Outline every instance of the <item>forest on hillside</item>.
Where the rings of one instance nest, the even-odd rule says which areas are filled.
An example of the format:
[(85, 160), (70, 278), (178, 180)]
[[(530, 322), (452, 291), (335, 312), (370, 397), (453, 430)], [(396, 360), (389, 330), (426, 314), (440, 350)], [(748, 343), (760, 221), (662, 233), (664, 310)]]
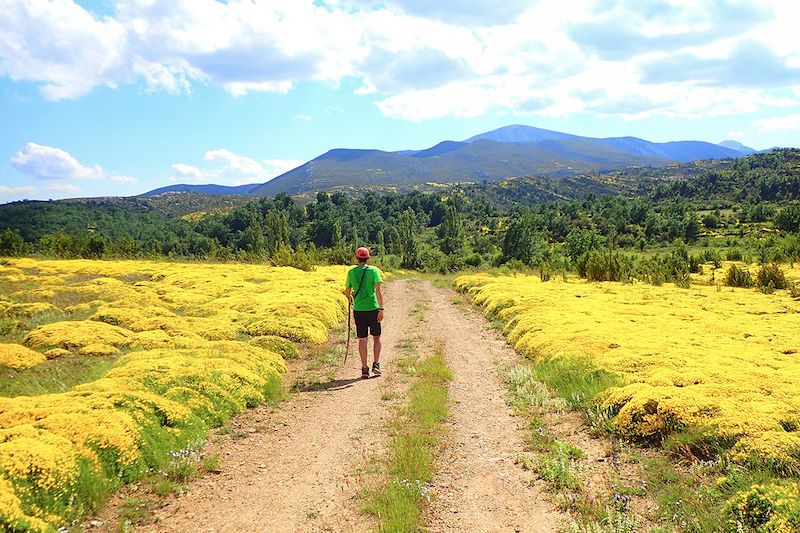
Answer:
[[(659, 276), (669, 280), (702, 262), (728, 259), (767, 262), (800, 260), (800, 149), (782, 149), (709, 166), (687, 165), (682, 169), (635, 169), (622, 172), (560, 179), (526, 178), (403, 194), (368, 191), (356, 197), (340, 192), (318, 192), (311, 202), (302, 203), (285, 194), (220, 207), (218, 198), (212, 208), (172, 217), (142, 201), (119, 202), (111, 200), (43, 202), (17, 202), (0, 206), (0, 256), (31, 255), (64, 258), (179, 258), (224, 261), (260, 261), (308, 269), (319, 263), (350, 263), (355, 246), (369, 245), (379, 265), (445, 272), (474, 267), (536, 268), (546, 273), (570, 270), (603, 278), (631, 275), (637, 268), (641, 278), (643, 264), (672, 261)], [(620, 273), (595, 272), (598, 262)]]

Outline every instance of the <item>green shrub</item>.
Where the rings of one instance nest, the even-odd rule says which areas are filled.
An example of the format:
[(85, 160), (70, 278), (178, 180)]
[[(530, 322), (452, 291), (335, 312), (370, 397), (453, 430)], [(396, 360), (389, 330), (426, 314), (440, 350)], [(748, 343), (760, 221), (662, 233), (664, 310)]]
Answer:
[(749, 288), (754, 286), (754, 283), (749, 271), (736, 265), (732, 265), (728, 271), (725, 280), (725, 285), (733, 287), (740, 287)]
[(469, 254), (464, 260), (465, 264), (474, 267), (480, 266), (482, 259), (480, 255), (476, 253)]
[(631, 280), (633, 269), (633, 262), (631, 258), (609, 249), (610, 250), (593, 250), (588, 253), (586, 264), (586, 278), (590, 281), (616, 281), (627, 282)]
[(721, 255), (717, 250), (705, 249), (701, 255), (703, 262), (709, 262), (713, 264), (714, 268), (721, 268)]
[(700, 256), (693, 256), (688, 257), (688, 266), (689, 272), (698, 274), (702, 274), (703, 270), (702, 266), (703, 260)]
[(790, 283), (789, 286), (790, 296), (793, 298), (800, 298), (800, 286), (796, 283)]
[(731, 261), (743, 261), (743, 253), (738, 248), (734, 248), (727, 250), (726, 255), (726, 260)]
[(758, 287), (763, 290), (767, 290), (782, 289), (788, 288), (788, 283), (784, 273), (776, 262), (771, 264), (765, 264), (761, 266), (757, 274), (756, 281)]

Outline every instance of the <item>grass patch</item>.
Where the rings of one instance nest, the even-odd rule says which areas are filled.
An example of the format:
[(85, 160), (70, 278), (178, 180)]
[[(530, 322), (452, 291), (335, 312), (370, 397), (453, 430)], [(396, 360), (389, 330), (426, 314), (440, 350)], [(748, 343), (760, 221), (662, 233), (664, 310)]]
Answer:
[(768, 470), (749, 469), (725, 459), (693, 463), (684, 467), (673, 464), (668, 458), (650, 458), (643, 462), (643, 470), (648, 492), (657, 504), (656, 517), (659, 524), (671, 530), (704, 533), (723, 531), (755, 531), (761, 528), (750, 529), (750, 524), (739, 524), (739, 530), (735, 522), (735, 510), (729, 507), (728, 502), (755, 487), (767, 487), (776, 482), (775, 474)]
[(118, 528), (122, 531), (129, 531), (131, 526), (139, 525), (145, 522), (151, 517), (154, 504), (151, 500), (139, 497), (129, 497), (124, 500), (119, 512), (119, 517), (120, 523)]
[(419, 323), (424, 322), (426, 318), (427, 313), (430, 307), (430, 302), (426, 301), (418, 301), (412, 308), (409, 312), (409, 315), (413, 318)]
[(214, 473), (218, 473), (222, 472), (221, 465), (221, 457), (217, 454), (212, 454), (202, 457), (202, 466), (204, 471)]
[(41, 364), (31, 368), (18, 370), (0, 366), (0, 396), (11, 397), (40, 395), (67, 391), (79, 384), (91, 382), (101, 378), (110, 370), (118, 356), (107, 357), (65, 356), (60, 358), (46, 361)]
[(598, 368), (587, 358), (558, 357), (540, 362), (534, 367), (533, 372), (536, 379), (544, 383), (556, 395), (566, 400), (570, 409), (588, 409), (594, 406), (594, 399), (601, 392), (611, 387), (621, 385), (621, 379), (614, 374)]
[(27, 333), (40, 326), (64, 320), (71, 315), (58, 311), (47, 311), (36, 313), (31, 316), (7, 317), (3, 317), (0, 321), (0, 342), (13, 343), (22, 344)]
[(429, 482), (432, 476), (437, 429), (448, 416), (448, 399), (447, 382), (452, 379), (452, 373), (446, 364), (443, 353), (440, 348), (432, 355), (418, 361), (414, 368), (417, 378), (409, 390), (407, 406), (393, 423), (386, 482), (383, 486), (367, 492), (365, 510), (378, 518), (380, 532), (403, 532), (420, 531), (422, 527), (420, 522), (422, 509), (429, 498)]

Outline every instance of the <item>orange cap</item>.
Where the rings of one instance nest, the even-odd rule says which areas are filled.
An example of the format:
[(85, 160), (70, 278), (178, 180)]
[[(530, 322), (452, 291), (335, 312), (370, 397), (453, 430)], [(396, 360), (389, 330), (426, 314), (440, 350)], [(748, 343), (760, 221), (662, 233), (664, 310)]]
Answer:
[(368, 248), (365, 247), (361, 247), (357, 249), (356, 254), (356, 258), (361, 259), (369, 259), (370, 257), (370, 252)]

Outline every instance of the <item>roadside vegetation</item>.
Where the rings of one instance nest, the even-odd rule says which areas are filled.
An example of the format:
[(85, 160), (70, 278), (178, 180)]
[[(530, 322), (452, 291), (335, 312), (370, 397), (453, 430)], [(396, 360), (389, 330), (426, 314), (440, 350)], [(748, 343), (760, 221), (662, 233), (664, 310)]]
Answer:
[(448, 417), (448, 383), (452, 378), (452, 372), (447, 366), (442, 349), (437, 349), (433, 354), (423, 358), (411, 354), (404, 356), (398, 367), (413, 376), (413, 382), (407, 393), (407, 403), (390, 424), (390, 439), (385, 476), (377, 488), (366, 490), (364, 507), (367, 512), (377, 517), (380, 532), (415, 532), (423, 530), (422, 515), (430, 497), (429, 484), (432, 477), (441, 423)]
[[(558, 496), (556, 501), (574, 514), (585, 531), (634, 531), (643, 522), (665, 531), (792, 531), (800, 529), (800, 504), (797, 495), (800, 478), (800, 443), (798, 432), (800, 373), (796, 331), (800, 331), (800, 302), (786, 289), (732, 288), (699, 280), (686, 290), (674, 285), (591, 283), (579, 279), (542, 281), (539, 276), (467, 275), (454, 281), (487, 315), (499, 321), (508, 340), (529, 363), (506, 374), (513, 406), (531, 420), (533, 457), (520, 457), (520, 464), (534, 471)], [(548, 416), (569, 410), (578, 410), (596, 434), (607, 437), (611, 443), (622, 442), (660, 453), (640, 456), (642, 483), (636, 487), (615, 487), (602, 502), (585, 497), (578, 464), (583, 451), (557, 438), (549, 431)], [(786, 280), (799, 280), (800, 270), (787, 268), (782, 274)], [(655, 503), (650, 507), (629, 505), (637, 495)]]
[[(6, 327), (0, 336), (0, 377), (4, 377), (0, 399), (0, 530), (48, 531), (73, 524), (102, 504), (111, 492), (130, 482), (141, 482), (160, 495), (173, 492), (200, 471), (217, 469), (213, 459), (198, 453), (210, 428), (222, 426), (231, 416), (257, 404), (278, 402), (283, 396), (282, 376), (286, 369), (285, 358), (296, 356), (297, 344), (312, 346), (326, 342), (329, 329), (343, 321), (347, 306), (340, 289), (345, 267), (325, 267), (313, 272), (248, 265), (187, 264), (139, 261), (45, 261), (30, 259), (9, 259), (0, 264), (0, 310)], [(143, 510), (139, 504), (130, 506), (133, 514)]]

